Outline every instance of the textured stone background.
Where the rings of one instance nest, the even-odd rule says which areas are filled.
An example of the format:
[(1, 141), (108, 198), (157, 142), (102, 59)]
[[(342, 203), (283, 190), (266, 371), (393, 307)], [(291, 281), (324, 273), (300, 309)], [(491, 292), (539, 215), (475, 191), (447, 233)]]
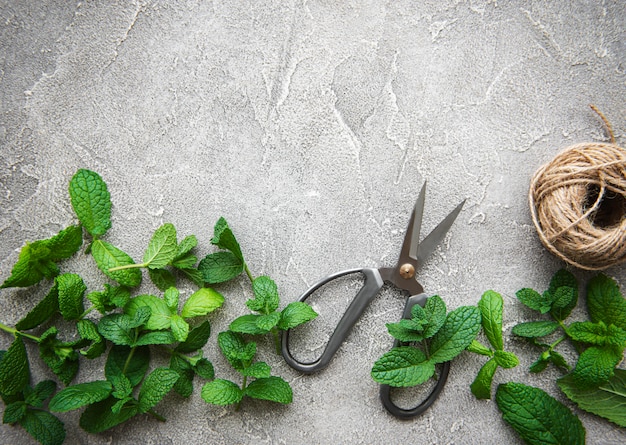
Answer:
[[(496, 374), (496, 382), (515, 380), (539, 386), (562, 400), (554, 383), (556, 370), (535, 377), (526, 372), (537, 352), (508, 335), (512, 326), (531, 317), (513, 295), (521, 287), (547, 288), (549, 277), (563, 265), (541, 247), (529, 217), (526, 195), (531, 174), (564, 147), (581, 141), (608, 141), (602, 123), (587, 105), (594, 102), (613, 123), (618, 141), (624, 145), (626, 58), (626, 4), (622, 1), (331, 1), (131, 1), (1, 0), (0, 9), (0, 280), (6, 279), (24, 241), (47, 237), (75, 221), (67, 194), (67, 182), (78, 168), (96, 169), (108, 183), (114, 205), (113, 227), (106, 238), (139, 259), (153, 230), (165, 221), (175, 223), (180, 235), (197, 234), (200, 257), (214, 250), (209, 242), (216, 219), (225, 216), (238, 237), (253, 273), (275, 278), (285, 305), (324, 275), (344, 268), (390, 265), (395, 261), (409, 213), (423, 180), (429, 180), (424, 230), (430, 229), (462, 199), (468, 201), (446, 240), (418, 274), (428, 292), (439, 293), (451, 308), (476, 303), (484, 290), (494, 289), (504, 294), (507, 348), (521, 356), (521, 367)], [(261, 343), (261, 354), (294, 388), (295, 400), (288, 408), (250, 401), (239, 411), (206, 405), (197, 392), (188, 401), (171, 394), (158, 408), (169, 420), (164, 424), (143, 417), (98, 436), (88, 435), (78, 428), (76, 412), (63, 415), (68, 431), (67, 444), (296, 443), (520, 443), (515, 434), (504, 424), (494, 403), (475, 400), (468, 389), (483, 360), (466, 354), (454, 362), (448, 384), (434, 408), (418, 419), (402, 423), (388, 415), (378, 401), (378, 386), (368, 377), (373, 361), (392, 345), (383, 324), (398, 319), (404, 299), (387, 288), (362, 318), (329, 368), (314, 376), (300, 376)], [(228, 298), (224, 309), (212, 319), (214, 333), (205, 350), (221, 376), (232, 376), (216, 348), (216, 334), (245, 309), (243, 304), (251, 292), (244, 278), (219, 289)], [(4, 290), (0, 293), (2, 321), (15, 324), (47, 289), (44, 285), (31, 292)], [(626, 431), (575, 409), (587, 429), (588, 444), (626, 443)], [(89, 261), (79, 256), (63, 266), (83, 273), (91, 290), (99, 290), (104, 280)], [(356, 282), (349, 280), (317, 308), (333, 311), (355, 291)], [(22, 429), (1, 425), (1, 444), (33, 443)], [(77, 380), (100, 378), (102, 360), (84, 365)], [(608, 270), (610, 275), (626, 283), (624, 267)], [(34, 367), (35, 381), (49, 376), (44, 368)], [(0, 349), (9, 346), (11, 336), (0, 334)], [(583, 281), (591, 274), (573, 271)], [(154, 291), (146, 282), (141, 291)]]

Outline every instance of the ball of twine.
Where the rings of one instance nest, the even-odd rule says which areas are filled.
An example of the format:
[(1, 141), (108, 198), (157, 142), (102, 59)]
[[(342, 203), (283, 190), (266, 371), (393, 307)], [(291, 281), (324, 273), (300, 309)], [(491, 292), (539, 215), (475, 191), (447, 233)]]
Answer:
[(533, 221), (543, 245), (556, 256), (577, 267), (589, 270), (600, 270), (626, 261), (626, 150), (612, 143), (581, 143), (567, 148), (561, 152), (550, 162), (539, 168), (532, 179), (529, 194), (529, 202)]

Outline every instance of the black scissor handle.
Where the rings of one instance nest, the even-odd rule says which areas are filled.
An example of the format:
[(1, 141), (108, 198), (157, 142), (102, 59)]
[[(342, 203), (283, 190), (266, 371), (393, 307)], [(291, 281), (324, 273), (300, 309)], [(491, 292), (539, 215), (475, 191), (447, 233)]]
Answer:
[[(446, 383), (450, 368), (450, 362), (446, 362), (442, 364), (441, 370), (436, 384), (427, 397), (418, 405), (412, 408), (405, 409), (398, 406), (391, 400), (391, 387), (388, 385), (381, 385), (380, 390), (380, 397), (383, 405), (389, 413), (400, 419), (407, 420), (418, 416), (422, 414), (431, 407), (438, 397)], [(412, 307), (417, 304), (423, 307), (425, 305), (427, 298), (426, 294), (414, 295), (408, 298), (405, 307), (403, 314), (403, 318), (410, 318)], [(395, 339), (393, 347), (400, 346), (400, 342)]]
[(313, 362), (301, 362), (294, 358), (289, 349), (289, 330), (283, 331), (281, 345), (283, 358), (293, 368), (304, 373), (313, 373), (326, 367), (366, 308), (382, 287), (384, 283), (378, 269), (364, 268), (362, 269), (352, 269), (336, 273), (325, 278), (314, 285), (302, 295), (298, 301), (304, 302), (322, 286), (338, 278), (355, 273), (362, 273), (365, 278), (364, 285), (352, 301), (332, 334), (321, 356)]

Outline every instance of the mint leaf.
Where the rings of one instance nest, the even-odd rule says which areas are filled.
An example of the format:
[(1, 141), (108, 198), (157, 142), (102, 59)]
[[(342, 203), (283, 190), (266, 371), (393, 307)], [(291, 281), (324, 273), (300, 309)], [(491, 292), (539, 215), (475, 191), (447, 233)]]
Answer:
[(615, 375), (606, 382), (598, 387), (586, 388), (581, 388), (577, 383), (572, 375), (567, 375), (558, 380), (559, 387), (567, 396), (571, 400), (584, 410), (602, 417), (622, 427), (626, 427), (626, 412), (623, 408), (626, 404), (626, 370), (620, 369), (615, 369)]
[(211, 253), (199, 262), (198, 269), (202, 275), (205, 282), (209, 284), (215, 284), (228, 281), (240, 275), (244, 270), (245, 265), (243, 261), (232, 253), (225, 251)]
[(512, 426), (527, 444), (560, 444), (583, 445), (585, 441), (585, 430), (581, 422), (569, 409), (542, 390), (518, 383), (507, 383), (499, 385), (496, 394), (496, 402), (502, 414), (504, 420)]
[(155, 331), (146, 333), (140, 336), (131, 346), (161, 345), (166, 345), (174, 343), (176, 339), (172, 331), (165, 330), (167, 331)]
[[(386, 325), (388, 332), (393, 338), (403, 342), (417, 342), (421, 341), (425, 338), (424, 333), (424, 327), (422, 323), (416, 323), (414, 320), (402, 319), (396, 323), (387, 323)], [(418, 304), (417, 307), (421, 307)]]
[(100, 334), (96, 325), (91, 320), (85, 319), (80, 319), (77, 324), (77, 328), (80, 338), (89, 342), (89, 347), (85, 350), (81, 350), (81, 354), (90, 359), (98, 357), (106, 350), (106, 344), (103, 337)]
[(626, 331), (626, 301), (620, 292), (618, 285), (614, 280), (603, 274), (599, 274), (590, 280), (587, 286), (587, 307), (589, 314), (591, 320), (596, 323), (601, 321), (608, 325), (612, 324)]
[[(424, 307), (423, 310), (425, 317), (425, 326), (423, 334), (425, 338), (430, 338), (438, 332), (444, 324), (446, 319), (447, 309), (444, 301), (437, 294), (428, 298)], [(412, 312), (422, 308), (418, 304), (412, 307)], [(414, 314), (412, 318), (415, 318)]]
[(507, 369), (516, 367), (519, 363), (519, 360), (515, 354), (506, 351), (496, 350), (494, 354), (494, 358), (497, 364), (501, 367)]
[(119, 375), (111, 378), (110, 382), (113, 386), (114, 389), (111, 394), (116, 398), (120, 400), (125, 399), (132, 395), (133, 387), (129, 379), (124, 375)]
[(203, 358), (197, 361), (195, 366), (193, 366), (194, 372), (204, 379), (211, 380), (215, 378), (214, 368), (211, 362)]
[(240, 247), (226, 221), (223, 217), (220, 217), (214, 227), (214, 236), (211, 241), (212, 244), (216, 245), (220, 248), (232, 252), (235, 257), (243, 263), (244, 261)]
[(185, 341), (189, 333), (189, 325), (183, 318), (178, 315), (174, 314), (171, 319), (171, 329), (175, 340), (181, 342)]
[(163, 299), (165, 302), (171, 313), (177, 313), (178, 309), (180, 293), (175, 287), (171, 287), (166, 289), (164, 293)]
[(150, 359), (150, 349), (147, 347), (138, 347), (133, 350), (131, 356), (131, 348), (124, 346), (113, 346), (110, 351), (105, 366), (105, 375), (108, 381), (112, 381), (116, 378), (123, 375), (127, 377), (133, 387), (137, 385), (143, 378), (148, 368)]
[(474, 339), (466, 349), (467, 351), (486, 356), (491, 357), (493, 357), (494, 353), (495, 352), (478, 341)]
[(170, 360), (169, 368), (177, 373), (179, 376), (173, 388), (175, 392), (184, 397), (190, 397), (193, 392), (193, 385), (194, 371), (190, 363), (179, 355), (173, 354)]
[(280, 313), (280, 319), (277, 325), (279, 329), (284, 330), (291, 329), (314, 319), (318, 316), (311, 306), (303, 302), (299, 302), (295, 301), (288, 304)]
[(247, 396), (257, 399), (267, 400), (284, 404), (288, 404), (292, 402), (293, 396), (292, 390), (289, 384), (281, 378), (276, 376), (269, 376), (271, 377), (261, 378), (252, 382), (245, 388), (244, 393)]
[(258, 314), (247, 314), (237, 318), (231, 322), (229, 326), (229, 330), (240, 333), (254, 335), (259, 335), (268, 333), (269, 330), (261, 328), (257, 323), (257, 320), (262, 316)]
[(471, 391), (477, 399), (491, 399), (491, 389), (493, 378), (498, 367), (496, 360), (492, 358), (485, 363), (481, 368), (472, 384), (470, 386)]
[(12, 424), (16, 423), (22, 419), (26, 414), (28, 406), (24, 401), (18, 401), (7, 404), (5, 408), (2, 421), (6, 424)]
[(170, 223), (166, 223), (156, 230), (151, 239), (143, 258), (143, 266), (152, 269), (159, 269), (168, 265), (176, 256), (178, 248), (177, 241), (177, 234), (174, 225)]
[(39, 352), (41, 358), (61, 381), (67, 385), (72, 381), (78, 371), (78, 353), (74, 350), (77, 346), (77, 342), (64, 342), (56, 338), (58, 331), (55, 327), (51, 327), (41, 335), (39, 343)]
[(18, 336), (4, 354), (0, 362), (0, 395), (9, 396), (17, 394), (24, 389), (29, 382), (30, 377), (29, 364), (25, 346), (21, 337)]
[(277, 325), (280, 319), (281, 314), (278, 312), (274, 312), (266, 315), (264, 314), (260, 315), (256, 320), (257, 325), (262, 331), (268, 332)]
[(218, 379), (207, 383), (202, 387), (201, 396), (204, 401), (208, 403), (223, 406), (238, 403), (242, 400), (244, 394), (240, 387), (234, 383), (230, 381), (222, 379)]
[(547, 294), (541, 295), (536, 291), (532, 289), (528, 288), (523, 288), (516, 292), (517, 298), (525, 305), (530, 308), (538, 311), (544, 314), (550, 311), (552, 305), (552, 301)]
[(373, 366), (371, 373), (372, 377), (376, 382), (396, 387), (408, 387), (418, 385), (425, 382), (434, 375), (435, 370), (434, 362), (426, 359), (425, 354), (417, 348), (405, 346), (393, 348), (378, 359)]
[(128, 420), (138, 413), (138, 407), (133, 404), (129, 404), (123, 405), (120, 409), (115, 412), (111, 409), (117, 404), (117, 399), (112, 396), (104, 400), (88, 406), (81, 416), (79, 424), (81, 428), (90, 433), (100, 433)]
[(130, 299), (130, 291), (124, 286), (112, 286), (105, 283), (103, 291), (98, 291), (87, 293), (87, 298), (102, 315), (114, 309), (124, 307)]
[(31, 329), (38, 326), (46, 321), (59, 310), (58, 293), (58, 287), (55, 283), (46, 296), (21, 320), (16, 324), (15, 328), (22, 331)]
[(197, 239), (195, 235), (188, 235), (183, 239), (177, 247), (176, 257), (175, 258), (174, 263), (185, 257), (192, 249), (196, 247), (198, 243)]
[(586, 388), (599, 385), (610, 379), (614, 373), (614, 368), (623, 360), (623, 349), (612, 347), (606, 347), (602, 348), (596, 347), (590, 347), (581, 353), (573, 373), (573, 378), (581, 388)]
[(566, 332), (573, 340), (599, 346), (612, 345), (622, 348), (626, 347), (626, 331), (611, 324), (608, 327), (601, 321), (597, 323), (587, 322), (574, 322), (567, 328)]
[(243, 370), (252, 359), (256, 353), (256, 343), (252, 342), (248, 343), (245, 342), (241, 334), (230, 331), (225, 331), (218, 334), (218, 344), (222, 352), (232, 366), (239, 371)]
[(518, 336), (528, 338), (537, 338), (546, 336), (553, 333), (559, 328), (559, 323), (552, 321), (537, 321), (535, 322), (531, 322), (521, 323), (513, 327), (512, 333)]
[(20, 419), (19, 424), (34, 438), (42, 445), (60, 445), (64, 442), (66, 435), (63, 423), (53, 415), (46, 411), (29, 409), (24, 416)]
[[(110, 278), (122, 285), (130, 287), (134, 287), (140, 284), (142, 279), (141, 270), (133, 267), (124, 270), (123, 267), (135, 264), (132, 258), (127, 254), (113, 245), (102, 240), (97, 240), (92, 243), (91, 252), (94, 259), (99, 269)], [(112, 270), (110, 269), (121, 268), (122, 269)]]
[(148, 307), (150, 311), (150, 316), (144, 326), (145, 329), (154, 330), (168, 329), (171, 325), (171, 318), (173, 314), (164, 299), (151, 295), (140, 295), (131, 299), (124, 308), (124, 310), (128, 315), (133, 316), (142, 308)]
[(482, 296), (478, 304), (482, 319), (482, 325), (486, 336), (491, 344), (495, 349), (500, 351), (504, 349), (502, 334), (503, 304), (503, 299), (501, 295), (493, 291), (487, 291)]
[(430, 347), (430, 360), (434, 363), (442, 363), (453, 359), (470, 345), (480, 330), (481, 322), (481, 316), (478, 307), (462, 306), (449, 313), (444, 324), (431, 340)]
[(243, 370), (241, 374), (248, 377), (252, 377), (257, 379), (270, 377), (271, 373), (271, 368), (267, 363), (263, 362), (256, 362)]
[(106, 381), (95, 381), (79, 384), (67, 387), (56, 394), (51, 400), (49, 404), (49, 409), (54, 412), (65, 412), (77, 409), (90, 404), (106, 399), (110, 394), (112, 390), (112, 386), (110, 382)]
[(131, 316), (124, 314), (112, 314), (102, 318), (98, 325), (98, 330), (101, 335), (116, 345), (121, 345), (130, 346), (134, 344), (135, 340), (135, 334), (132, 330), (137, 326), (133, 326), (133, 319)]
[(83, 300), (84, 294), (87, 288), (80, 276), (76, 274), (67, 273), (57, 276), (56, 281), (58, 292), (58, 300), (59, 308), (64, 319), (67, 320), (76, 320), (83, 314), (84, 310)]
[(36, 242), (26, 244), (21, 250), (17, 261), (13, 267), (10, 275), (0, 287), (0, 288), (21, 287), (27, 287), (36, 284), (44, 278), (52, 278), (59, 274), (59, 270), (56, 264), (50, 259), (51, 251), (46, 245), (45, 241), (34, 241)]
[(578, 284), (576, 279), (571, 272), (561, 269), (555, 273), (551, 280), (547, 293), (548, 293), (553, 304), (550, 313), (556, 320), (562, 321), (566, 319), (576, 305), (578, 300)]
[(145, 413), (154, 407), (173, 387), (179, 377), (178, 373), (170, 369), (161, 367), (162, 368), (157, 368), (148, 375), (145, 380), (138, 395), (139, 407), (139, 412)]
[(28, 385), (23, 392), (25, 399), (24, 399), (27, 404), (33, 407), (40, 408), (43, 406), (45, 400), (49, 398), (53, 394), (56, 389), (56, 382), (49, 380), (45, 380), (38, 383), (32, 391)]
[(111, 226), (111, 205), (110, 196), (106, 184), (102, 179), (100, 175), (92, 171), (84, 169), (79, 169), (69, 183), (69, 192), (72, 206), (75, 212), (86, 231), (96, 239), (105, 234)]
[(153, 284), (161, 291), (165, 291), (169, 288), (176, 286), (176, 278), (173, 273), (166, 269), (148, 269), (148, 274)]
[(261, 276), (253, 280), (252, 285), (255, 298), (247, 301), (246, 305), (252, 310), (266, 315), (277, 310), (279, 303), (279, 297), (277, 287), (274, 281), (266, 276)]
[(224, 302), (224, 297), (218, 292), (210, 288), (201, 288), (190, 296), (184, 304), (180, 315), (184, 318), (189, 318), (206, 315), (221, 307)]
[(190, 353), (195, 351), (204, 347), (207, 342), (211, 332), (210, 324), (208, 321), (204, 321), (202, 324), (196, 327), (190, 331), (188, 335), (186, 340), (178, 345), (175, 349), (177, 352), (184, 353)]
[(56, 235), (49, 239), (43, 241), (50, 251), (49, 259), (55, 262), (69, 258), (75, 254), (79, 250), (83, 243), (81, 227), (72, 225), (62, 230)]

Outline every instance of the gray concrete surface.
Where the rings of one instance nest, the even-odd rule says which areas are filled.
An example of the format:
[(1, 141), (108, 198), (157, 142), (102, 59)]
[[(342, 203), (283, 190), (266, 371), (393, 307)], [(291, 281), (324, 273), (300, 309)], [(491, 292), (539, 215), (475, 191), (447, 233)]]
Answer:
[[(619, 143), (625, 143), (626, 4), (622, 1), (331, 1), (128, 1), (2, 0), (0, 6), (0, 280), (6, 279), (24, 241), (44, 238), (75, 221), (67, 195), (67, 183), (78, 167), (97, 170), (109, 185), (114, 206), (113, 227), (106, 238), (139, 259), (153, 229), (165, 222), (173, 222), (181, 235), (197, 234), (201, 256), (214, 250), (209, 242), (216, 219), (225, 215), (239, 239), (253, 273), (275, 278), (285, 305), (326, 274), (346, 268), (392, 264), (396, 256), (412, 204), (424, 179), (429, 181), (424, 229), (432, 228), (459, 200), (468, 199), (455, 227), (418, 275), (428, 291), (442, 296), (450, 308), (476, 303), (484, 290), (493, 289), (505, 295), (506, 347), (520, 355), (522, 366), (496, 375), (496, 383), (514, 380), (540, 386), (563, 401), (555, 385), (556, 370), (537, 376), (527, 373), (536, 351), (510, 337), (511, 326), (532, 316), (513, 296), (520, 287), (546, 288), (550, 275), (564, 265), (541, 247), (529, 216), (526, 196), (531, 173), (563, 147), (582, 141), (608, 141), (606, 132), (587, 104), (595, 103), (613, 123)], [(101, 435), (89, 435), (77, 427), (77, 413), (64, 414), (68, 444), (339, 444), (476, 444), (521, 443), (502, 420), (494, 402), (476, 401), (468, 389), (483, 360), (466, 354), (455, 361), (443, 396), (425, 416), (411, 421), (398, 421), (385, 412), (378, 400), (378, 386), (368, 377), (373, 361), (391, 346), (383, 323), (397, 320), (404, 300), (392, 289), (386, 289), (361, 319), (329, 369), (312, 376), (298, 375), (262, 342), (260, 354), (294, 387), (295, 401), (287, 408), (249, 401), (238, 411), (204, 404), (197, 391), (188, 401), (171, 394), (157, 409), (169, 419), (165, 424), (143, 417)], [(245, 278), (220, 288), (228, 302), (212, 320), (214, 333), (205, 350), (222, 377), (233, 376), (216, 349), (216, 334), (245, 309), (251, 291)], [(4, 290), (0, 293), (1, 320), (14, 324), (46, 290), (44, 285), (31, 292)], [(590, 444), (625, 444), (626, 432), (565, 402), (581, 417)], [(82, 272), (91, 290), (99, 289), (105, 279), (80, 255), (62, 267)], [(316, 302), (316, 308), (331, 314), (355, 289), (354, 281), (342, 282), (333, 299)], [(1, 444), (33, 443), (22, 429), (1, 425)], [(102, 376), (102, 360), (84, 365), (76, 380), (83, 381)], [(626, 284), (625, 268), (612, 268), (607, 273)], [(50, 377), (43, 366), (33, 368), (34, 380)], [(0, 348), (7, 348), (12, 338), (2, 332)], [(582, 281), (591, 274), (573, 270)], [(155, 292), (146, 281), (141, 292)]]

